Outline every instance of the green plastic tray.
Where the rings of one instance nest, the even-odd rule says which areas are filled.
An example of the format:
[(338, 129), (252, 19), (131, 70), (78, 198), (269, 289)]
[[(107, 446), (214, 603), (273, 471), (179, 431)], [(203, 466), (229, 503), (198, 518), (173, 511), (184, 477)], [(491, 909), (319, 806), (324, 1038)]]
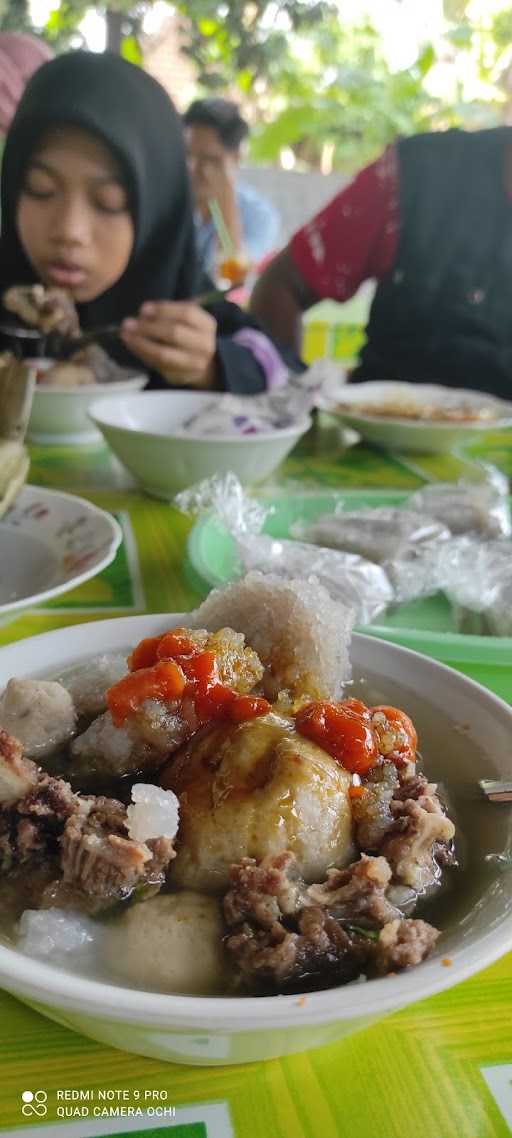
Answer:
[[(455, 665), (468, 665), (475, 676), (473, 665), (511, 669), (510, 681), (512, 687), (512, 639), (462, 634), (456, 631), (451, 605), (443, 594), (439, 593), (434, 596), (403, 605), (395, 611), (379, 617), (378, 622), (364, 627), (366, 633), (398, 643)], [(299, 495), (259, 495), (258, 500), (273, 508), (262, 531), (277, 538), (288, 538), (291, 524), (300, 519), (311, 520), (341, 504), (349, 509), (381, 505), (400, 505), (408, 496), (405, 492), (348, 490), (343, 492), (307, 493)], [(206, 593), (211, 588), (225, 585), (238, 576), (238, 563), (235, 545), (230, 535), (215, 517), (206, 515), (197, 521), (189, 534), (187, 554), (189, 571), (193, 573), (196, 584)]]

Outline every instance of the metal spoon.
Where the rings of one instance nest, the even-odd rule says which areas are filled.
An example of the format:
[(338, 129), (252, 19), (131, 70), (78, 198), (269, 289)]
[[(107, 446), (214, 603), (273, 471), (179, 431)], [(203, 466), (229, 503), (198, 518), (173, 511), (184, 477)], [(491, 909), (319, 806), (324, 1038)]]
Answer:
[[(56, 354), (61, 359), (65, 359), (74, 354), (83, 347), (106, 336), (118, 336), (122, 325), (118, 323), (98, 327), (88, 330), (78, 337), (71, 339), (66, 337), (65, 342)], [(210, 305), (222, 299), (233, 290), (234, 285), (224, 288), (216, 288), (192, 298), (192, 301), (202, 307)]]
[[(0, 333), (11, 338), (20, 340), (27, 339), (40, 341), (43, 349), (39, 354), (46, 355), (46, 345), (49, 340), (52, 348), (51, 355), (62, 360), (67, 358), (89, 344), (98, 341), (106, 336), (110, 337), (119, 335), (121, 324), (117, 323), (110, 324), (89, 329), (77, 337), (71, 337), (54, 330), (44, 333), (38, 328), (10, 325), (0, 322)], [(194, 302), (203, 307), (210, 305), (222, 299), (234, 290), (234, 285), (227, 287), (215, 288), (192, 298)]]
[(40, 339), (47, 335), (37, 328), (9, 325), (0, 322), (0, 333), (14, 338), (23, 339)]
[(62, 343), (58, 342), (58, 350), (56, 353), (59, 359), (65, 359), (74, 354), (81, 349), (89, 344), (97, 341), (106, 336), (112, 337), (118, 335), (121, 327), (119, 323), (93, 328), (74, 338), (67, 337), (62, 337)]
[(495, 802), (512, 802), (512, 780), (489, 780), (483, 779), (478, 781), (480, 787), (488, 801)]

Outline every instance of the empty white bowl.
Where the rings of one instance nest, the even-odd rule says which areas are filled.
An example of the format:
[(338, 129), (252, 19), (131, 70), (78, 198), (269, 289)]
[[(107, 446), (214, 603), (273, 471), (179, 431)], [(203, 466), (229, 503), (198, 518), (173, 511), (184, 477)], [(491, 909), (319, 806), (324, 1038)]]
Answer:
[[(512, 425), (512, 403), (486, 393), (458, 388), (450, 388), (439, 385), (384, 381), (372, 381), (345, 386), (339, 390), (339, 405), (327, 408), (366, 440), (387, 450), (426, 453), (444, 453), (480, 438), (485, 433)], [(380, 415), (373, 410), (379, 405), (418, 406), (419, 412), (426, 404), (446, 408), (463, 404), (483, 418), (452, 420), (400, 417), (399, 412), (395, 415)]]
[[(157, 497), (171, 500), (177, 491), (213, 474), (233, 471), (242, 483), (249, 484), (261, 481), (272, 473), (310, 426), (311, 420), (308, 414), (291, 426), (238, 437), (221, 435), (204, 437), (183, 433), (182, 426), (187, 419), (212, 402), (212, 393), (167, 391), (138, 393), (119, 401), (109, 398), (95, 401), (89, 409), (90, 417), (102, 432), (113, 451), (147, 492)], [(220, 392), (217, 399), (221, 400), (225, 397)]]
[[(100, 432), (94, 428), (88, 415), (90, 404), (101, 395), (108, 395), (115, 401), (128, 394), (142, 389), (147, 381), (147, 376), (127, 372), (126, 378), (107, 383), (86, 385), (70, 388), (36, 384), (27, 432), (27, 438), (34, 442), (44, 444), (82, 444), (96, 442), (102, 438)], [(35, 361), (35, 365), (40, 369), (42, 361)]]
[[(510, 741), (512, 730), (512, 708), (474, 682), (431, 659), (382, 641), (356, 634), (351, 652), (355, 675), (363, 675), (384, 700), (410, 710), (417, 725), (429, 775), (444, 780), (450, 791), (453, 815), (465, 830), (467, 867), (458, 887), (448, 892), (441, 922), (443, 934), (432, 956), (419, 966), (384, 978), (301, 995), (230, 998), (186, 996), (143, 991), (85, 978), (27, 956), (3, 942), (0, 946), (0, 985), (59, 1023), (109, 1045), (159, 1059), (195, 1065), (221, 1065), (266, 1059), (330, 1043), (370, 1024), (390, 1012), (453, 985), (492, 962), (512, 946), (512, 873), (505, 871), (503, 850), (510, 849), (511, 810), (494, 806), (478, 796), (476, 781), (479, 777), (510, 777)], [(186, 624), (186, 616), (161, 614), (94, 622), (22, 640), (0, 650), (0, 691), (9, 678), (58, 675), (71, 664), (105, 652), (130, 650), (141, 638), (158, 634), (177, 623)]]

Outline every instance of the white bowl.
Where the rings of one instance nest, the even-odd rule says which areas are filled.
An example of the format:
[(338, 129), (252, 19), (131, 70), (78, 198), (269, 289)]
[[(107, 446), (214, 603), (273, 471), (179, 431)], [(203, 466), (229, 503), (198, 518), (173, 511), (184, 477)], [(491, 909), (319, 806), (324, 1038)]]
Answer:
[[(432, 385), (382, 381), (371, 381), (358, 384), (344, 386), (339, 392), (339, 406), (329, 406), (329, 410), (368, 441), (389, 450), (430, 453), (444, 453), (479, 438), (485, 433), (512, 425), (512, 403), (482, 392)], [(433, 403), (443, 407), (456, 405), (463, 402), (478, 411), (490, 411), (489, 419), (461, 421), (446, 421), (382, 416), (365, 412), (364, 407), (397, 402), (420, 406)]]
[[(466, 838), (474, 850), (476, 873), (466, 872), (464, 889), (449, 894), (443, 921), (444, 934), (432, 957), (418, 967), (385, 978), (299, 996), (231, 998), (198, 997), (145, 992), (79, 977), (23, 955), (14, 948), (0, 946), (0, 985), (57, 1022), (107, 1044), (147, 1056), (193, 1065), (220, 1065), (266, 1059), (327, 1044), (368, 1025), (392, 1011), (451, 986), (492, 962), (512, 946), (512, 878), (492, 855), (500, 855), (510, 835), (511, 812), (479, 800), (475, 792), (475, 777), (509, 776), (512, 709), (484, 688), (433, 660), (388, 643), (357, 635), (353, 642), (352, 657), (356, 672), (372, 673), (385, 701), (397, 694), (407, 708), (405, 688), (416, 692), (417, 707), (409, 703), (430, 759), (427, 773), (449, 777), (449, 755), (457, 749), (468, 781), (451, 786), (455, 812), (469, 801), (473, 814)], [(11, 676), (58, 675), (64, 667), (98, 653), (131, 648), (141, 637), (155, 635), (178, 622), (186, 624), (186, 615), (129, 617), (59, 630), (12, 644), (0, 651), (0, 689)], [(438, 716), (448, 717), (446, 752), (428, 742), (429, 732), (439, 731)]]
[(16, 497), (15, 501), (0, 521), (0, 623), (24, 608), (38, 606), (76, 587), (100, 572), (113, 561), (122, 538), (122, 532), (118, 522), (110, 514), (78, 496), (26, 484)]
[[(272, 473), (310, 426), (311, 420), (307, 414), (293, 426), (240, 437), (213, 436), (203, 437), (180, 433), (181, 426), (191, 416), (212, 402), (212, 393), (170, 392), (144, 392), (125, 399), (122, 404), (112, 399), (103, 399), (94, 402), (89, 411), (90, 417), (100, 429), (114, 452), (147, 492), (157, 497), (171, 500), (177, 491), (213, 474), (233, 471), (243, 484), (251, 484), (262, 480)], [(221, 401), (225, 397), (220, 393), (217, 397)]]
[[(126, 378), (108, 383), (86, 385), (70, 388), (36, 384), (27, 431), (27, 438), (34, 442), (44, 444), (87, 444), (99, 441), (101, 437), (100, 431), (94, 428), (88, 415), (89, 407), (93, 401), (103, 395), (109, 395), (113, 401), (127, 394), (141, 390), (147, 382), (147, 376), (127, 372)], [(34, 366), (40, 371), (43, 361), (34, 361)]]

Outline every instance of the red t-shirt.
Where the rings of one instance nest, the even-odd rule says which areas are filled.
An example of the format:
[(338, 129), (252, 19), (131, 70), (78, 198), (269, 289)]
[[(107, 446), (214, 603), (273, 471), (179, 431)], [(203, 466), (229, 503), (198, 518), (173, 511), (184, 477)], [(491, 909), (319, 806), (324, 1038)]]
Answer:
[(365, 168), (318, 214), (292, 237), (289, 247), (292, 258), (302, 277), (317, 296), (342, 301), (349, 299), (364, 281), (371, 278), (381, 279), (392, 267), (396, 256), (399, 232), (398, 167), (396, 146), (392, 144), (375, 162)]

